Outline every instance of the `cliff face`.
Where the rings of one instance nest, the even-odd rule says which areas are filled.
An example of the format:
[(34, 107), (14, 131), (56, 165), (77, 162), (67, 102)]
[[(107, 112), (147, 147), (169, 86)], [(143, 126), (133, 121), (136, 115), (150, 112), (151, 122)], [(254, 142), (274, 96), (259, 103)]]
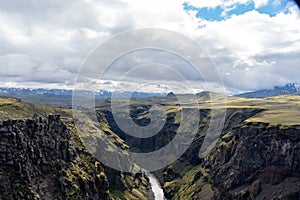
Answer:
[[(298, 106), (300, 98), (292, 97), (279, 97), (266, 102), (255, 100), (248, 100), (234, 99), (232, 105), (227, 108), (227, 114), (223, 131), (212, 151), (204, 158), (199, 159), (198, 154), (210, 123), (211, 110), (205, 106), (200, 108), (200, 121), (197, 135), (187, 151), (177, 161), (154, 173), (162, 184), (165, 195), (168, 199), (202, 199), (214, 199), (218, 200), (233, 199), (287, 199), (300, 199), (300, 131)], [(86, 150), (79, 137), (79, 129), (76, 129), (74, 123), (65, 119), (62, 121), (58, 115), (51, 115), (47, 117), (36, 117), (23, 120), (7, 120), (0, 122), (0, 199), (135, 199), (153, 199), (148, 178), (143, 174), (122, 173), (105, 166)], [(166, 110), (167, 114), (166, 122), (162, 130), (157, 134), (149, 138), (138, 138), (130, 136), (117, 127), (109, 108), (106, 104), (101, 104), (96, 111), (102, 131), (116, 146), (138, 152), (150, 152), (160, 148), (169, 143), (175, 136), (180, 123), (180, 110), (177, 105), (170, 103)], [(24, 107), (22, 103), (5, 99), (0, 111), (0, 117), (4, 117), (10, 113), (27, 111), (26, 116), (39, 109), (30, 105)], [(150, 122), (148, 112), (149, 106), (138, 105), (133, 107), (131, 115), (136, 123), (140, 125), (146, 125)], [(84, 130), (93, 131), (95, 127), (88, 123), (87, 127), (79, 127)], [(43, 112), (39, 112), (40, 116), (49, 110), (43, 108)], [(274, 111), (274, 105), (280, 106)], [(98, 148), (105, 149), (104, 145)], [(290, 102), (290, 106), (285, 103)]]
[(287, 127), (281, 126), (273, 126), (263, 123), (247, 123), (235, 128), (223, 136), (214, 150), (204, 162), (202, 166), (210, 170), (211, 179), (210, 182), (215, 193), (217, 199), (300, 199), (299, 191), (300, 187), (300, 139), (299, 135), (300, 131), (300, 126), (291, 126)]
[[(216, 199), (221, 200), (234, 199), (300, 199), (300, 181), (300, 127), (291, 125), (286, 126), (282, 125), (272, 125), (267, 123), (257, 122), (247, 122), (248, 119), (259, 114), (264, 111), (263, 109), (241, 108), (236, 108), (232, 109), (227, 109), (227, 114), (223, 131), (214, 149), (204, 158), (197, 157), (209, 125), (210, 119), (210, 109), (205, 109), (200, 111), (201, 117), (198, 133), (190, 147), (178, 160), (160, 171), (155, 172), (163, 186), (165, 196), (169, 199), (174, 199), (178, 200), (183, 199)], [(112, 130), (123, 139), (133, 150), (140, 151), (155, 150), (167, 144), (175, 136), (178, 125), (177, 115), (176, 111), (169, 113), (164, 128), (156, 135), (148, 139), (135, 138), (127, 135), (117, 127), (109, 110), (98, 110), (107, 120)], [(137, 114), (133, 113), (138, 122), (142, 123), (147, 120), (147, 115), (143, 114), (144, 118)]]
[[(80, 154), (76, 151), (75, 146), (70, 139), (72, 138), (72, 134), (67, 128), (57, 115), (52, 115), (45, 118), (38, 118), (22, 120), (7, 120), (0, 123), (0, 136), (1, 140), (0, 153), (0, 167), (1, 173), (0, 180), (1, 199), (31, 199), (35, 198), (50, 199), (65, 199), (69, 197), (79, 198), (90, 197), (95, 197), (101, 199), (108, 199), (108, 193), (109, 189), (108, 182), (103, 169), (99, 166), (95, 167), (90, 163), (86, 163), (81, 159)], [(88, 173), (87, 167), (91, 167), (92, 173)], [(76, 168), (82, 164), (82, 169)]]
[(192, 151), (197, 152), (195, 148), (191, 147), (190, 151), (177, 161), (160, 172), (158, 172), (164, 185), (164, 189), (167, 197), (171, 199), (217, 199), (221, 200), (234, 199), (284, 199), (288, 200), (292, 199), (296, 200), (300, 198), (300, 139), (299, 135), (300, 131), (300, 126), (292, 126), (272, 125), (265, 123), (253, 123), (243, 122), (236, 125), (224, 132), (218, 141), (215, 148), (203, 159), (199, 160), (199, 163), (194, 164), (185, 158), (193, 157)]
[[(59, 115), (51, 115), (44, 118), (39, 117), (23, 120), (7, 120), (0, 122), (0, 199), (110, 199), (114, 197), (123, 196), (125, 194), (129, 197), (136, 198), (133, 190), (145, 194), (144, 198), (152, 199), (152, 196), (148, 180), (144, 175), (140, 175), (124, 174), (104, 166), (100, 163), (91, 155), (87, 152), (79, 139), (73, 124), (69, 122), (68, 126), (61, 120)], [(134, 186), (130, 184), (128, 180), (139, 183)]]

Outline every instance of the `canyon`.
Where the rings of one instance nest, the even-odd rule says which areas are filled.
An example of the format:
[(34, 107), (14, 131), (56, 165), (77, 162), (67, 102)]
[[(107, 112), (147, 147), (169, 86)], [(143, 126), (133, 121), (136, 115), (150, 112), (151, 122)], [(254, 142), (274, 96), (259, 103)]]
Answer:
[[(82, 131), (88, 130), (92, 127), (76, 127), (71, 110), (28, 103), (12, 98), (0, 98), (0, 165), (0, 199), (162, 199), (260, 199), (299, 199), (300, 177), (300, 118), (299, 114), (300, 100), (299, 96), (279, 96), (260, 99), (231, 97), (227, 98), (225, 122), (222, 132), (215, 145), (207, 155), (202, 158), (198, 156), (199, 152), (207, 133), (213, 109), (221, 109), (222, 105), (215, 104), (212, 108), (208, 92), (198, 94), (200, 119), (196, 135), (186, 152), (174, 162), (159, 170), (151, 172), (141, 169), (137, 164), (131, 173), (121, 172), (104, 165), (87, 148), (81, 138)], [(96, 112), (101, 131), (116, 145), (128, 150), (136, 152), (150, 152), (163, 147), (171, 141), (175, 136), (180, 123), (180, 107), (175, 100), (169, 97), (159, 97), (160, 102), (166, 109), (167, 117), (163, 128), (154, 136), (147, 138), (132, 137), (117, 126), (112, 113), (109, 99), (96, 104)], [(150, 104), (157, 98), (132, 99), (131, 116), (136, 124), (145, 126), (151, 122), (149, 115)]]

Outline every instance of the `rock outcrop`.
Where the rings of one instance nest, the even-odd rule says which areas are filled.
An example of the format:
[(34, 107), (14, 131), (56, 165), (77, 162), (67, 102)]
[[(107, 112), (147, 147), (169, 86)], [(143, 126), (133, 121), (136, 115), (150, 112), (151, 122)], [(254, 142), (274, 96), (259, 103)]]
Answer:
[(225, 200), (230, 199), (234, 200), (238, 199), (242, 200), (267, 199), (296, 200), (300, 199), (300, 128), (299, 126), (294, 126), (272, 125), (265, 123), (242, 122), (229, 125), (231, 128), (227, 127), (213, 150), (203, 159), (198, 159), (198, 163), (189, 160), (198, 149), (197, 144), (201, 142), (201, 138), (192, 146), (184, 156), (161, 172), (157, 172), (164, 184), (164, 190), (168, 198), (173, 199), (208, 199)]
[[(248, 122), (246, 120), (264, 111), (263, 109), (253, 108), (232, 108), (227, 110), (227, 114), (222, 134), (215, 147), (205, 158), (199, 158), (198, 154), (208, 128), (210, 120), (210, 109), (204, 109), (200, 111), (201, 117), (198, 133), (188, 150), (175, 162), (163, 169), (155, 173), (162, 183), (165, 195), (169, 199), (217, 199), (215, 200), (240, 199), (250, 200), (259, 199), (300, 199), (300, 127), (291, 125), (275, 125), (259, 122)], [(136, 138), (126, 135), (115, 123), (109, 110), (99, 109), (100, 116), (104, 117), (112, 130), (129, 144), (132, 150), (145, 152), (150, 150), (152, 151), (163, 146), (173, 139), (178, 127), (177, 112), (172, 112), (168, 113), (165, 126), (158, 134), (150, 138), (145, 139), (141, 138)], [(147, 115), (142, 111), (132, 110), (138, 114), (133, 113), (134, 120), (143, 124), (147, 119)], [(103, 118), (99, 118), (100, 121), (105, 121)], [(147, 110), (146, 106), (143, 110)]]
[(294, 126), (285, 127), (280, 125), (274, 126), (264, 123), (247, 123), (235, 128), (222, 137), (217, 146), (204, 163), (204, 167), (210, 169), (212, 187), (215, 191), (217, 199), (299, 199), (300, 195), (299, 191), (300, 187), (300, 127)]
[[(99, 166), (92, 166), (92, 161), (89, 163), (84, 162), (81, 157), (82, 153), (78, 153), (72, 140), (72, 133), (68, 130), (66, 125), (61, 121), (59, 115), (50, 115), (46, 118), (36, 117), (32, 119), (21, 120), (7, 120), (0, 122), (0, 137), (1, 141), (0, 150), (0, 199), (54, 199), (83, 198), (109, 199), (109, 185), (103, 168)], [(87, 167), (91, 167), (89, 174)]]
[(80, 140), (72, 122), (63, 122), (58, 115), (50, 115), (47, 117), (34, 117), (30, 119), (24, 119), (6, 120), (0, 122), (0, 199), (105, 199), (111, 199), (119, 195), (127, 194), (130, 197), (134, 197), (131, 186), (125, 181), (129, 179), (141, 183), (134, 188), (136, 194), (142, 187), (148, 196), (144, 197), (151, 199), (152, 195), (148, 180), (143, 174), (138, 175), (124, 174), (104, 166), (86, 151)]

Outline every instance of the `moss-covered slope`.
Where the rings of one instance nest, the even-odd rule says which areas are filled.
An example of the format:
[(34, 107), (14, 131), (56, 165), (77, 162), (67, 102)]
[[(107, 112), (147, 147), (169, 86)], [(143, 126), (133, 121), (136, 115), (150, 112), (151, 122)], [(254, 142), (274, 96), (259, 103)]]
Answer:
[[(79, 135), (81, 134), (76, 127), (72, 119), (71, 111), (63, 109), (53, 108), (47, 106), (25, 103), (16, 98), (0, 98), (0, 119), (4, 119), (0, 123), (0, 199), (152, 199), (153, 197), (148, 179), (144, 174), (138, 174), (122, 173), (105, 166), (87, 151), (80, 139)], [(121, 146), (123, 140), (117, 140), (118, 136), (111, 134), (112, 139)], [(48, 115), (52, 113), (62, 113), (61, 114)]]
[[(178, 160), (165, 168), (155, 173), (162, 183), (165, 195), (169, 199), (264, 199), (298, 199), (300, 186), (299, 173), (300, 167), (299, 142), (300, 108), (300, 98), (296, 96), (282, 96), (263, 99), (252, 99), (228, 97), (226, 106), (226, 119), (222, 134), (217, 142), (216, 147), (203, 159), (198, 158), (198, 154), (209, 125), (212, 109), (224, 108), (224, 104), (215, 103), (212, 108), (210, 99), (205, 92), (205, 98), (199, 93), (199, 100), (200, 120), (198, 133), (190, 147)], [(108, 123), (107, 127), (125, 141), (133, 151), (142, 152), (152, 151), (161, 148), (173, 139), (180, 122), (180, 109), (178, 104), (166, 98), (162, 103), (166, 107), (167, 119), (164, 128), (155, 136), (145, 139), (132, 137), (122, 131), (115, 123), (109, 107), (109, 102), (102, 103), (97, 110), (100, 116), (99, 120)], [(150, 102), (140, 102), (136, 100), (132, 107), (131, 114), (135, 122), (142, 125), (150, 122), (148, 113)]]

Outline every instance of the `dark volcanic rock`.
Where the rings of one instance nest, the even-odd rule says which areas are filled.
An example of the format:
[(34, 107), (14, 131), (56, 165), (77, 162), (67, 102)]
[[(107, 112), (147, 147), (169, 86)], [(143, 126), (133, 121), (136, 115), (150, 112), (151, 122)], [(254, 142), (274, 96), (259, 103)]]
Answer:
[(124, 195), (126, 191), (129, 198), (136, 196), (141, 193), (149, 199), (153, 198), (149, 181), (144, 175), (130, 174), (126, 174), (107, 167), (100, 163), (86, 150), (81, 141), (76, 130), (74, 123), (67, 121), (63, 122), (58, 115), (50, 115), (44, 118), (35, 116), (31, 119), (7, 120), (0, 122), (0, 199), (72, 199), (100, 199), (107, 200), (114, 196), (113, 192), (116, 191)]
[(211, 169), (211, 182), (216, 194), (216, 199), (299, 199), (300, 183), (300, 128), (291, 126), (287, 128), (279, 126), (272, 126), (262, 123), (248, 123), (240, 127), (236, 127), (233, 131), (222, 138), (217, 147), (209, 156), (209, 158), (204, 164)]
[(77, 176), (74, 166), (82, 165), (82, 174), (85, 174), (85, 165), (89, 165), (82, 161), (71, 140), (72, 134), (61, 120), (59, 115), (50, 115), (45, 118), (39, 118), (35, 117), (31, 119), (21, 120), (7, 120), (0, 123), (0, 199), (62, 199), (75, 198), (79, 199), (89, 197), (99, 199), (109, 199), (108, 194), (108, 183), (102, 168), (93, 168), (88, 177), (81, 176)]
[(205, 157), (201, 159), (197, 157), (208, 127), (206, 119), (209, 117), (209, 110), (202, 110), (202, 122), (199, 126), (199, 132), (188, 150), (174, 163), (162, 170), (156, 172), (163, 186), (166, 197), (170, 199), (213, 199), (217, 200), (238, 199), (275, 199), (282, 199), (286, 200), (293, 199), (298, 200), (300, 188), (300, 126), (284, 125), (272, 125), (265, 123), (251, 123), (244, 120), (262, 111), (258, 109), (228, 109), (223, 132), (212, 151)]

